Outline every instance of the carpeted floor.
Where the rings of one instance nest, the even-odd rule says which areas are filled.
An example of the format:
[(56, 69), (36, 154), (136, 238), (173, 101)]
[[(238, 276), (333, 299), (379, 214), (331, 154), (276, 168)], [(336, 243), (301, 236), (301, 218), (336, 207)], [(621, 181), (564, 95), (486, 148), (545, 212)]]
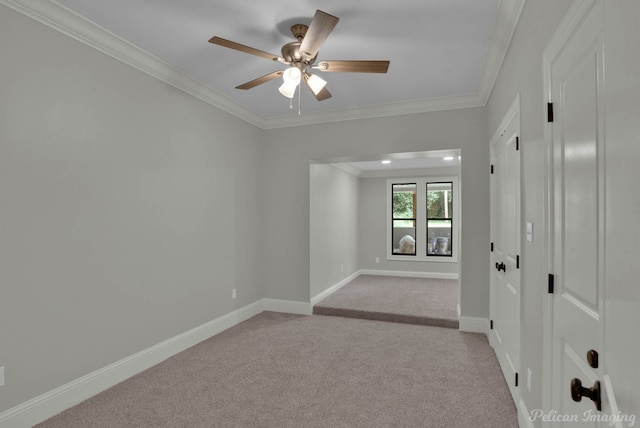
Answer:
[(484, 335), (460, 332), (455, 329), (324, 316), (302, 316), (265, 312), (154, 366), (148, 370), (38, 425), (39, 428), (198, 427), (437, 427), (513, 428), (518, 426), (516, 410), (493, 351)]
[(458, 294), (458, 280), (399, 277), (368, 275), (361, 275), (314, 306), (313, 314), (336, 316), (427, 325), (432, 325), (457, 329), (459, 325), (457, 314)]

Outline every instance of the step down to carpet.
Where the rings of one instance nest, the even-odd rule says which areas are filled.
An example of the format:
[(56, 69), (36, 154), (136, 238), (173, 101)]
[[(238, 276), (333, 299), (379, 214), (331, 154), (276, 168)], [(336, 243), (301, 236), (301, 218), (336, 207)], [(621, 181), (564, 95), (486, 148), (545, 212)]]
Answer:
[(458, 302), (458, 289), (459, 285), (457, 280), (369, 275), (360, 275), (336, 291), (315, 304), (313, 310), (314, 314), (394, 322), (401, 323), (436, 326), (459, 329), (459, 325), (456, 306)]
[(459, 329), (459, 321), (454, 319), (436, 318), (424, 316), (408, 315), (371, 311), (328, 307), (317, 305), (313, 308), (313, 315), (336, 316), (372, 320), (411, 324), (436, 326), (441, 327)]

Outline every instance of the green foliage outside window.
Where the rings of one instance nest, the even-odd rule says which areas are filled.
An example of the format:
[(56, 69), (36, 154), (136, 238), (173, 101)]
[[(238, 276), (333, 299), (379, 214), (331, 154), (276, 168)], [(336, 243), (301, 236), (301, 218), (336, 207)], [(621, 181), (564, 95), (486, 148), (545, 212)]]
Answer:
[[(430, 218), (451, 218), (453, 215), (453, 204), (452, 191), (445, 192), (444, 190), (429, 190), (427, 193), (427, 216)], [(445, 211), (445, 193), (447, 196), (446, 204), (448, 205)]]
[(393, 194), (393, 218), (413, 218), (414, 214), (413, 205), (414, 201), (413, 192), (404, 192), (395, 191)]

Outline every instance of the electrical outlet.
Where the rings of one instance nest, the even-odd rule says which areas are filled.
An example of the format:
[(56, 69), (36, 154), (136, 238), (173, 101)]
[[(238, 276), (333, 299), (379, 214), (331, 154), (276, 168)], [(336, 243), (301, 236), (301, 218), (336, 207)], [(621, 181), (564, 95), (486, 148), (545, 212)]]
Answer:
[(375, 259), (375, 263), (379, 263), (380, 259), (379, 261), (379, 257), (376, 257)]
[(4, 367), (0, 367), (0, 387), (4, 386), (5, 382), (4, 369)]
[(528, 368), (527, 371), (527, 388), (529, 392), (531, 392), (532, 382), (532, 373), (531, 369)]
[(344, 272), (344, 265), (341, 265), (341, 272)]
[(233, 290), (232, 288), (232, 299), (236, 299), (237, 295), (235, 287)]

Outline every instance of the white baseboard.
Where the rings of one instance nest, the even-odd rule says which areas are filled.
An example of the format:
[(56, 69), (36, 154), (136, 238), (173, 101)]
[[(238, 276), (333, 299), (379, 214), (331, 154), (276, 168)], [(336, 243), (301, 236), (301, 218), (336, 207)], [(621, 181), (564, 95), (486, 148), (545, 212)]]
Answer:
[(312, 307), (319, 302), (330, 295), (338, 290), (348, 283), (352, 281), (358, 277), (361, 273), (361, 271), (357, 271), (350, 275), (334, 285), (313, 297), (311, 300), (311, 305)]
[(312, 315), (312, 307), (309, 302), (291, 301), (287, 300), (269, 299), (266, 298), (262, 300), (263, 310), (266, 311), (280, 312), (287, 313), (303, 315)]
[(52, 390), (5, 411), (0, 414), (0, 428), (15, 428), (30, 427), (47, 419), (135, 375), (186, 349), (260, 313), (269, 305), (264, 299), (239, 309), (146, 349)]
[(523, 399), (520, 398), (517, 404), (519, 428), (535, 428), (533, 423), (529, 412)]
[(489, 321), (487, 318), (475, 317), (459, 316), (459, 331), (478, 333), (484, 333), (489, 338), (490, 330)]
[(376, 270), (364, 269), (359, 271), (359, 275), (376, 275), (387, 276), (408, 277), (421, 278), (444, 279), (459, 279), (459, 274), (457, 273), (422, 272), (401, 271), (387, 270)]

